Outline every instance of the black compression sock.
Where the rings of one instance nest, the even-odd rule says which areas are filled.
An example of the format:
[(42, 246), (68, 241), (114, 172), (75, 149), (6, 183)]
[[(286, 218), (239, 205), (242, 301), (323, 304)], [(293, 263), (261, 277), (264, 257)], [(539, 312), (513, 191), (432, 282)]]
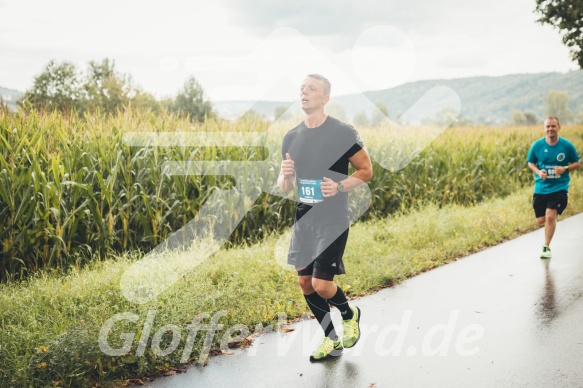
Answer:
[(308, 305), (324, 331), (325, 336), (332, 338), (334, 340), (338, 339), (337, 338), (331, 318), (330, 312), (330, 308), (327, 301), (325, 299), (315, 292), (309, 295), (304, 295)]
[(337, 286), (337, 292), (332, 298), (328, 300), (329, 303), (338, 308), (341, 314), (343, 320), (353, 319), (353, 312), (350, 308), (348, 301), (341, 288)]

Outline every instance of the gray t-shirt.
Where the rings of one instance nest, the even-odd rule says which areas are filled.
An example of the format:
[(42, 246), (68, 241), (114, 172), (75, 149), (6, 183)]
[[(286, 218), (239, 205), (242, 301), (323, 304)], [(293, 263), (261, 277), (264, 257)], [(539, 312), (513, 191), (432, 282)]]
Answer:
[[(325, 177), (337, 181), (347, 179), (350, 158), (364, 147), (362, 142), (356, 130), (350, 125), (344, 123), (328, 115), (324, 123), (320, 126), (315, 128), (307, 128), (303, 122), (288, 132), (282, 143), (282, 159), (286, 158), (288, 152), (294, 162), (296, 174), (296, 186), (300, 199), (296, 211), (296, 221), (305, 216), (310, 217), (309, 222), (322, 225), (337, 223), (349, 223), (349, 216), (347, 198), (347, 193), (339, 193), (333, 197), (324, 199), (319, 192), (319, 184)], [(317, 207), (318, 211), (309, 211)]]

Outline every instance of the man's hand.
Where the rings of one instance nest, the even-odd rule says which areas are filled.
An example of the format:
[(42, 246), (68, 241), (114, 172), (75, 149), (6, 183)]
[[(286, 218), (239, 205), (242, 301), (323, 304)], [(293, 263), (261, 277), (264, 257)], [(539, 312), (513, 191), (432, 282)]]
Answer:
[(291, 158), (290, 154), (286, 152), (286, 159), (282, 161), (282, 165), (280, 170), (280, 174), (278, 178), (278, 185), (281, 190), (286, 193), (290, 191), (294, 188), (295, 182), (294, 177), (295, 179), (295, 169), (294, 162)]
[(335, 196), (338, 192), (338, 186), (339, 184), (331, 179), (326, 177), (323, 177), (323, 181), (321, 183), (321, 190), (324, 197), (327, 198)]
[(294, 161), (291, 158), (290, 154), (286, 152), (286, 160), (283, 160), (280, 172), (280, 175), (282, 175), (287, 178), (293, 176), (295, 173)]
[(546, 180), (547, 176), (547, 173), (545, 169), (542, 169), (541, 171), (540, 169), (538, 174), (541, 179)]
[(560, 176), (566, 173), (568, 169), (568, 166), (556, 166), (555, 169), (555, 173)]

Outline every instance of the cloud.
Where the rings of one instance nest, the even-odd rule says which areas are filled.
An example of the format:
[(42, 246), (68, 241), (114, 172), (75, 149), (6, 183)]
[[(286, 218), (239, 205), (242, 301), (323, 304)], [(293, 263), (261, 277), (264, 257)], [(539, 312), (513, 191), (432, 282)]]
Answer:
[(474, 49), (468, 50), (453, 50), (446, 52), (441, 60), (439, 60), (438, 65), (441, 67), (454, 68), (458, 68), (471, 67), (469, 68), (485, 67), (488, 63), (482, 51)]
[(340, 0), (332, 2), (316, 2), (305, 0), (298, 0), (291, 2), (274, 2), (263, 0), (251, 0), (244, 3), (234, 0), (219, 0), (229, 11), (232, 15), (231, 22), (244, 26), (246, 30), (258, 35), (267, 35), (277, 28), (286, 27), (291, 27), (308, 37), (327, 41), (338, 51), (351, 46), (358, 35), (362, 30), (370, 26), (386, 23), (386, 18), (391, 12), (391, 6), (382, 1), (374, 0), (361, 3), (348, 0)]
[(532, 12), (529, 0), (520, 0), (510, 3), (505, 0), (493, 0), (486, 6), (462, 0), (438, 0), (431, 2), (424, 0), (366, 0), (359, 2), (351, 0), (341, 0), (321, 2), (315, 2), (311, 0), (296, 0), (292, 2), (275, 2), (267, 0), (251, 0), (244, 2), (233, 0), (218, 0), (231, 13), (231, 22), (243, 27), (248, 31), (263, 36), (280, 27), (291, 27), (310, 38), (327, 45), (335, 51), (339, 51), (350, 48), (361, 33), (371, 27), (382, 25), (392, 26), (400, 29), (406, 33), (424, 36), (438, 36), (444, 33), (461, 34), (472, 37), (481, 37), (501, 24), (508, 25), (517, 14)]
[(234, 16), (232, 21), (239, 24), (243, 24), (248, 28), (262, 34), (281, 27), (291, 27), (308, 36), (314, 37), (351, 36), (362, 29), (364, 25), (386, 22), (388, 16), (394, 13), (393, 6), (384, 1), (372, 0), (361, 2), (356, 2), (349, 0), (339, 0), (332, 2), (315, 2), (308, 0), (298, 0), (291, 2), (274, 2), (266, 0), (252, 0), (242, 3), (236, 0), (218, 0), (226, 6)]

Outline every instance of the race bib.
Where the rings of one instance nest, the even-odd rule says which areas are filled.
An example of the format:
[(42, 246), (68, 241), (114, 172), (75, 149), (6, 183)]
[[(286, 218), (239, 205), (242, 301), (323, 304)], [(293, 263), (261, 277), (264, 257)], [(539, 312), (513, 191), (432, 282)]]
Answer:
[(560, 178), (560, 175), (557, 175), (555, 168), (557, 166), (541, 166), (546, 170), (547, 174), (547, 179), (555, 179)]
[(322, 180), (310, 179), (306, 179), (298, 178), (298, 186), (299, 198), (301, 202), (306, 203), (318, 203), (324, 200), (322, 193), (320, 183), (321, 185)]

